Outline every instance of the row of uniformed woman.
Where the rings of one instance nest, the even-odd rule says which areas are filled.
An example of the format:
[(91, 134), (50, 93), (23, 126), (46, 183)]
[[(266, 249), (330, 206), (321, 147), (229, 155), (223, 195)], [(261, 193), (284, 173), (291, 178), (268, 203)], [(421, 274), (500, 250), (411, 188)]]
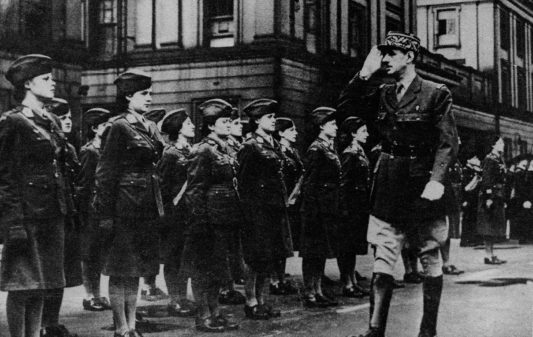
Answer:
[[(88, 310), (112, 309), (116, 336), (142, 336), (136, 327), (136, 305), (140, 277), (152, 278), (158, 273), (160, 260), (164, 263), (164, 275), (170, 295), (169, 314), (177, 316), (196, 316), (196, 328), (201, 331), (218, 332), (237, 329), (239, 324), (219, 311), (218, 305), (220, 289), (239, 299), (232, 281), (245, 276), (245, 316), (251, 319), (270, 319), (281, 314), (265, 301), (265, 290), (271, 275), (278, 281), (269, 288), (283, 292), (291, 287), (283, 279), (286, 258), (292, 256), (294, 245), (301, 252), (305, 287), (304, 304), (308, 307), (326, 307), (337, 303), (323, 294), (321, 284), (326, 258), (337, 257), (344, 286), (343, 295), (353, 297), (365, 295), (355, 278), (355, 256), (366, 253), (366, 232), (369, 179), (368, 161), (362, 148), (368, 135), (364, 123), (353, 116), (342, 124), (344, 144), (340, 158), (334, 147), (337, 130), (334, 108), (316, 108), (311, 114), (317, 137), (301, 161), (295, 146), (297, 131), (291, 119), (275, 117), (279, 112), (278, 102), (270, 99), (256, 99), (242, 110), (250, 119), (251, 133), (242, 138), (242, 126), (236, 109), (223, 99), (213, 99), (201, 104), (203, 140), (191, 147), (196, 128), (186, 111), (179, 108), (155, 119), (158, 125), (149, 119), (152, 98), (151, 77), (140, 71), (128, 71), (117, 77), (117, 114), (112, 119), (109, 111), (97, 108), (85, 112), (84, 121), (90, 140), (81, 150), (81, 166), (64, 133), (72, 128), (68, 103), (54, 98), (54, 83), (51, 72), (53, 62), (46, 56), (30, 55), (18, 59), (7, 74), (22, 101), (19, 107), (3, 114), (0, 124), (0, 199), (2, 205), (2, 226), (6, 241), (1, 267), (1, 290), (9, 291), (7, 308), (11, 336), (39, 336), (43, 304), (50, 307), (43, 319), (48, 327), (41, 333), (51, 336), (69, 336), (67, 329), (57, 322), (64, 287), (83, 283), (87, 292), (83, 307)], [(99, 274), (109, 275), (109, 301), (99, 295)], [(186, 300), (187, 278), (191, 280), (196, 304)], [(78, 252), (80, 232), (84, 239)], [(355, 199), (361, 207), (351, 207)]]

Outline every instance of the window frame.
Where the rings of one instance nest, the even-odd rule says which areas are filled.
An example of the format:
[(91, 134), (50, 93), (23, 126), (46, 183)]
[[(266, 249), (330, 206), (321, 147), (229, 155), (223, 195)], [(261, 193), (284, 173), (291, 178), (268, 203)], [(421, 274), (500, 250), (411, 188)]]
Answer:
[[(461, 24), (461, 15), (460, 17), (461, 7), (459, 6), (448, 6), (444, 7), (434, 8), (433, 13), (434, 21), (433, 19), (434, 29), (434, 49), (454, 47), (461, 48), (461, 38), (460, 40), (461, 32), (460, 28)], [(454, 13), (456, 31), (455, 36), (455, 41), (448, 43), (442, 43), (439, 41), (441, 36), (449, 35), (451, 34), (439, 34), (439, 13), (448, 11), (453, 11)]]
[[(117, 0), (100, 0), (98, 4), (98, 23), (100, 26), (115, 25), (117, 24), (117, 10), (118, 12), (117, 4)], [(111, 21), (107, 21), (104, 12), (108, 12), (111, 11)], [(106, 4), (110, 4), (112, 6), (108, 7), (107, 8)]]
[[(370, 30), (370, 10), (369, 3), (365, 6), (358, 2), (351, 0), (348, 5), (348, 45), (349, 55), (353, 57), (364, 57), (364, 53), (368, 52), (369, 47), (369, 43), (368, 34)], [(360, 28), (361, 26), (363, 30), (360, 33), (361, 40), (359, 45), (357, 45), (354, 36), (354, 28)], [(357, 20), (360, 18), (357, 14), (352, 18), (352, 11), (355, 13), (363, 13), (363, 20)]]
[[(526, 50), (525, 41), (526, 23), (522, 20), (517, 18), (515, 27), (516, 45), (516, 53), (517, 57), (524, 59), (525, 58)], [(521, 34), (519, 34), (519, 25), (521, 28)]]
[[(499, 31), (500, 47), (502, 50), (509, 51), (510, 49), (510, 40), (511, 36), (510, 21), (510, 16), (508, 12), (500, 7), (499, 8)], [(504, 35), (504, 27), (508, 28), (507, 29), (507, 34), (506, 39), (503, 39)]]
[[(182, 0), (175, 0), (178, 6), (177, 21), (178, 30), (177, 33), (177, 40), (172, 42), (166, 42), (160, 43), (158, 40), (158, 35), (157, 28), (158, 30), (157, 16), (158, 10), (157, 0), (147, 0), (150, 1), (152, 13), (151, 18), (151, 41), (148, 43), (138, 43), (135, 40), (135, 48), (140, 49), (161, 50), (182, 48)], [(137, 20), (138, 13), (138, 9), (136, 6), (136, 11), (135, 15)], [(135, 30), (137, 31), (137, 25), (135, 25)], [(137, 36), (137, 32), (134, 34)]]

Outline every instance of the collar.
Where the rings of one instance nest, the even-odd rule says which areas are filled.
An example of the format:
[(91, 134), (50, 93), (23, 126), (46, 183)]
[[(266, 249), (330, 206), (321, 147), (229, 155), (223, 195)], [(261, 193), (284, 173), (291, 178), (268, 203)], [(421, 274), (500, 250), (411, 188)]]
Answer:
[(216, 142), (219, 146), (221, 148), (225, 148), (226, 142), (223, 140), (215, 134), (214, 133), (210, 133), (207, 137), (207, 138), (212, 140)]
[(257, 135), (261, 137), (261, 138), (269, 143), (269, 144), (274, 145), (274, 141), (272, 135), (268, 135), (261, 129), (257, 129), (256, 132)]
[(173, 144), (176, 149), (181, 150), (186, 149), (190, 149), (191, 145), (187, 142), (184, 143), (179, 141), (177, 141)]
[(227, 141), (228, 144), (233, 145), (240, 145), (240, 143), (234, 136), (230, 135), (229, 134)]
[(321, 137), (321, 135), (318, 136), (320, 137), (316, 138), (327, 146), (325, 147), (332, 148), (333, 146), (333, 142), (329, 139), (325, 137)]
[(416, 71), (415, 71), (407, 77), (405, 77), (396, 83), (399, 87), (400, 83), (403, 87), (403, 91), (407, 90), (417, 75)]

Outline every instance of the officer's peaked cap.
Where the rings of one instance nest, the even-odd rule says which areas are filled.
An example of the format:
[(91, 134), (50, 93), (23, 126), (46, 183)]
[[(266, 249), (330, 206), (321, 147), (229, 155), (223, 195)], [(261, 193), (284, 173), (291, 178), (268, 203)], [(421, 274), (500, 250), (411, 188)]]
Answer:
[(264, 115), (275, 113), (278, 113), (279, 105), (277, 101), (272, 99), (263, 98), (259, 99), (253, 101), (246, 106), (243, 110), (247, 116), (248, 116), (252, 119), (256, 120), (260, 118)]
[(117, 87), (117, 95), (122, 96), (131, 95), (139, 91), (145, 90), (151, 87), (152, 83), (151, 76), (145, 72), (141, 70), (136, 69), (132, 69), (125, 72), (121, 74), (115, 79), (114, 83)]
[(198, 107), (202, 112), (203, 117), (213, 118), (216, 119), (226, 117), (231, 117), (235, 108), (231, 104), (226, 101), (222, 99), (216, 99), (211, 99), (203, 103)]
[(39, 54), (30, 54), (19, 57), (15, 60), (8, 69), (5, 78), (15, 86), (20, 86), (27, 80), (29, 80), (37, 76), (52, 72), (52, 59), (47, 56)]
[(161, 123), (161, 131), (168, 134), (178, 134), (181, 129), (183, 124), (189, 117), (189, 115), (185, 109), (181, 108), (170, 111), (162, 120)]
[(278, 117), (280, 118), (276, 118), (276, 126), (275, 124), (276, 131), (280, 131), (282, 132), (293, 127), (295, 125), (292, 119), (284, 117)]
[(314, 125), (319, 126), (324, 124), (331, 120), (335, 119), (336, 109), (329, 107), (319, 107), (315, 109), (314, 109), (311, 114), (312, 121)]
[(400, 49), (406, 51), (412, 51), (418, 54), (420, 49), (420, 39), (413, 34), (403, 33), (402, 32), (390, 31), (387, 35), (383, 44), (378, 45), (378, 49), (383, 52), (392, 49)]

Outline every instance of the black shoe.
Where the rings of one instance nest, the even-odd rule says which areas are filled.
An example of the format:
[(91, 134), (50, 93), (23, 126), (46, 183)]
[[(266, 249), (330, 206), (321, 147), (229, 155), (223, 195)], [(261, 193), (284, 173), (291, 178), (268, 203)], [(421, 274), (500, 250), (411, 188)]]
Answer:
[(335, 300), (331, 298), (327, 297), (323, 295), (315, 294), (315, 298), (317, 302), (322, 303), (326, 306), (337, 306), (338, 304), (339, 303)]
[(313, 295), (305, 295), (303, 299), (303, 303), (305, 307), (310, 309), (315, 308), (325, 308), (328, 306), (324, 303), (320, 302), (317, 301), (315, 296)]
[(78, 335), (76, 334), (71, 334), (68, 330), (64, 325), (56, 325), (58, 326), (46, 327), (42, 329), (41, 328), (40, 335), (42, 337), (78, 337)]
[(102, 311), (106, 310), (97, 300), (96, 298), (92, 298), (90, 299), (83, 299), (82, 303), (84, 310), (91, 311)]
[(404, 275), (404, 279), (403, 279), (405, 283), (409, 283), (418, 284), (423, 282), (423, 278), (416, 272), (410, 272), (412, 273), (407, 273)]
[(246, 303), (246, 300), (244, 296), (239, 292), (235, 290), (226, 290), (228, 291), (221, 292), (219, 295), (218, 300), (220, 304), (227, 305), (241, 305)]
[(95, 298), (95, 302), (104, 308), (104, 310), (111, 310), (111, 305), (109, 300), (108, 299), (108, 298), (102, 296), (100, 297)]
[(271, 317), (269, 313), (267, 312), (263, 306), (256, 305), (252, 306), (245, 305), (244, 308), (245, 316), (248, 318), (256, 320), (267, 320)]
[(200, 319), (202, 318), (197, 318), (195, 322), (195, 326), (196, 330), (204, 332), (216, 333), (220, 333), (225, 331), (224, 325), (221, 324), (221, 322), (212, 320), (209, 316), (208, 318)]
[(365, 296), (364, 294), (352, 287), (348, 288), (344, 287), (342, 292), (342, 296), (350, 298), (361, 298)]
[(147, 301), (157, 301), (165, 299), (169, 298), (168, 297), (168, 296), (164, 291), (157, 287), (153, 289), (144, 290), (146, 289), (141, 290), (141, 299)]
[(442, 269), (443, 273), (447, 275), (459, 275), (464, 273), (464, 271), (457, 268), (457, 267), (453, 265), (449, 265), (447, 266), (443, 266)]
[(169, 316), (180, 317), (191, 317), (195, 315), (196, 313), (196, 309), (192, 304), (188, 304), (184, 301), (181, 306), (180, 304), (176, 302), (172, 302), (167, 305), (167, 311)]
[(358, 282), (361, 281), (366, 281), (367, 279), (368, 278), (363, 276), (358, 272), (356, 270), (355, 275), (356, 279)]
[(493, 256), (489, 259), (490, 258), (485, 258), (484, 261), (485, 264), (498, 265), (504, 264), (508, 261), (502, 260), (500, 260), (497, 256)]
[(354, 284), (353, 287), (354, 289), (362, 294), (364, 295), (362, 296), (368, 296), (370, 292), (370, 290), (361, 286), (358, 284)]
[(226, 331), (234, 330), (238, 330), (239, 328), (239, 324), (234, 320), (232, 316), (226, 315), (220, 315), (216, 317), (215, 317), (213, 321), (223, 326)]

